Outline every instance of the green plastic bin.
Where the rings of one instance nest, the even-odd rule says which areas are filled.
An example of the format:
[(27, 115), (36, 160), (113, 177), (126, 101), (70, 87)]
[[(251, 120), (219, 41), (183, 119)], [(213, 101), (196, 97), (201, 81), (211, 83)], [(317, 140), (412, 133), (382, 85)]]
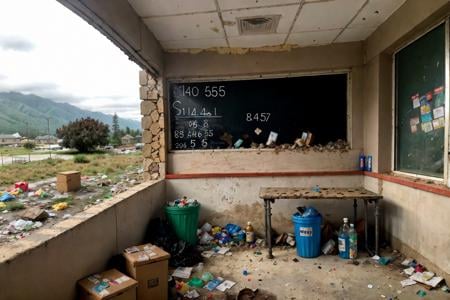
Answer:
[(197, 242), (197, 230), (200, 207), (200, 204), (199, 204), (195, 206), (176, 207), (166, 206), (165, 209), (166, 216), (168, 220), (175, 232), (178, 238), (194, 246)]

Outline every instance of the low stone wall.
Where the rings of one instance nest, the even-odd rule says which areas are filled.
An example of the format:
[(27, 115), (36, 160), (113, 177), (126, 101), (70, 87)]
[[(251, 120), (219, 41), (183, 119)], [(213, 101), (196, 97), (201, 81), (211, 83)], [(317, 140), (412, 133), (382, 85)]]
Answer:
[(142, 135), (144, 163), (145, 180), (155, 180), (160, 178), (164, 178), (165, 174), (166, 150), (165, 135), (164, 131), (165, 127), (164, 102), (165, 102), (163, 83), (162, 78), (154, 78), (144, 71), (140, 71), (139, 75), (141, 104), (142, 126), (143, 131)]
[(76, 299), (76, 282), (80, 279), (97, 272), (104, 270), (112, 257), (121, 253), (127, 247), (141, 243), (145, 236), (150, 219), (160, 215), (165, 201), (165, 181), (153, 181), (140, 184), (106, 202), (101, 203), (75, 215), (71, 218), (61, 222), (50, 228), (44, 228), (21, 240), (0, 248), (0, 299), (29, 300), (62, 300)]

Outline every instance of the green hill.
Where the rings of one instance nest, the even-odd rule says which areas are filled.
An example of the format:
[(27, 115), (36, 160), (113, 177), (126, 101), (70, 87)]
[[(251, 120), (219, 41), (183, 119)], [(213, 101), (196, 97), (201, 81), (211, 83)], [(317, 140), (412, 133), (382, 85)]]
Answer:
[[(111, 126), (112, 120), (112, 115), (84, 110), (70, 104), (57, 102), (31, 94), (27, 95), (15, 92), (0, 92), (0, 133), (10, 133), (19, 132), (25, 136), (27, 128), (26, 122), (28, 124), (28, 132), (30, 136), (35, 136), (47, 133), (47, 118), (50, 118), (50, 129), (51, 135), (55, 133), (56, 129), (69, 122), (78, 118), (89, 117), (97, 119)], [(133, 120), (119, 118), (119, 126), (124, 130), (127, 126), (131, 129), (140, 129), (140, 122)]]

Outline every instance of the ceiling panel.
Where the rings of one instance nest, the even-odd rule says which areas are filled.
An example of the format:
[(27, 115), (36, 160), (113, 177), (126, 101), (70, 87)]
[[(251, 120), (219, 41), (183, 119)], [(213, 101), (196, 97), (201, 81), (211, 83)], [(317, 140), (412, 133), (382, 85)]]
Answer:
[(205, 49), (217, 47), (228, 47), (224, 38), (221, 39), (197, 39), (170, 41), (165, 41), (161, 42), (162, 47), (166, 50), (177, 49)]
[(336, 39), (336, 42), (345, 42), (358, 41), (365, 40), (372, 33), (376, 30), (376, 27), (365, 27), (359, 26), (361, 27), (349, 28), (345, 29), (341, 35)]
[(225, 29), (229, 37), (234, 36), (239, 36), (238, 26), (236, 22), (237, 18), (245, 17), (249, 17), (269, 15), (281, 15), (277, 29), (276, 33), (287, 33), (295, 17), (299, 5), (294, 5), (292, 6), (275, 7), (265, 8), (256, 8), (237, 11), (231, 11), (223, 12), (222, 16), (225, 23)]
[(164, 17), (148, 18), (144, 19), (144, 21), (159, 41), (179, 40), (190, 39), (211, 39), (224, 37), (224, 34), (220, 20), (217, 13), (205, 13), (201, 14)]
[(349, 27), (365, 26), (366, 27), (376, 27), (380, 25), (394, 12), (407, 0), (371, 0), (362, 10), (355, 19), (350, 25)]
[(147, 0), (128, 0), (139, 16), (144, 17), (154, 16), (169, 15), (198, 12), (216, 11), (215, 1), (213, 0)]
[(218, 0), (221, 10), (249, 8), (268, 6), (274, 5), (295, 4), (299, 4), (301, 0)]
[(303, 7), (300, 13), (296, 23), (293, 28), (293, 32), (325, 30), (344, 28), (355, 15), (365, 2), (365, 0), (334, 0), (336, 1), (306, 3)]
[(296, 33), (291, 33), (288, 39), (287, 44), (296, 44), (302, 46), (306, 46), (321, 45), (330, 44), (334, 40), (341, 30), (339, 29), (333, 29), (335, 30), (319, 31), (306, 32)]
[(278, 45), (283, 44), (285, 37), (286, 39), (286, 34), (270, 34), (266, 35), (254, 35), (230, 37), (229, 39), (230, 47), (254, 48), (259, 47)]

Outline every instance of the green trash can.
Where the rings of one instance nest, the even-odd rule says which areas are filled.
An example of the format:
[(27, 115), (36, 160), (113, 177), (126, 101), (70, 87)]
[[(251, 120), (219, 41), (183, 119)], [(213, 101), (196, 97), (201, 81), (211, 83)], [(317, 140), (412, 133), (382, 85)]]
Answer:
[(199, 216), (200, 204), (193, 206), (186, 206), (182, 207), (174, 206), (166, 206), (165, 209), (166, 216), (168, 220), (175, 232), (178, 238), (194, 246), (197, 242), (197, 232), (198, 220)]

